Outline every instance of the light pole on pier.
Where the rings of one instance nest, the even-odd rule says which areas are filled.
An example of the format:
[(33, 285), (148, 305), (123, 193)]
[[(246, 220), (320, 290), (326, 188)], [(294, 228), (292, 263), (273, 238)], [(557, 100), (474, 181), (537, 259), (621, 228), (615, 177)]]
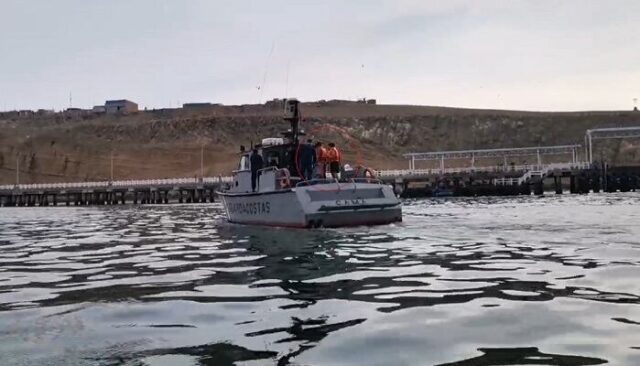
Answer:
[(19, 185), (19, 174), (20, 168), (19, 164), (20, 156), (21, 155), (17, 154), (16, 161), (16, 187), (20, 186)]
[(110, 164), (110, 182), (113, 182), (113, 178), (114, 162), (113, 150), (111, 151)]
[[(20, 160), (21, 156), (20, 151), (16, 151), (16, 187), (17, 189), (20, 183)], [(31, 135), (27, 135), (23, 143), (23, 147), (24, 145), (26, 150), (31, 142), (30, 137), (31, 139)], [(29, 155), (24, 155), (27, 156)]]
[(203, 180), (204, 176), (204, 143), (201, 143), (201, 147), (200, 162), (200, 166), (201, 180)]

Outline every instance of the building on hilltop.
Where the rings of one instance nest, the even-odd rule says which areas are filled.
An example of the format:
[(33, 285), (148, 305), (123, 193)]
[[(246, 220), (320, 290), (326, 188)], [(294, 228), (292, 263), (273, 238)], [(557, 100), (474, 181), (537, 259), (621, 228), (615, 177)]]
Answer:
[(214, 104), (207, 102), (196, 102), (192, 103), (185, 103), (181, 106), (185, 109), (196, 109), (200, 108), (200, 109), (204, 108), (208, 108), (210, 107), (220, 105), (218, 104)]
[(372, 99), (362, 98), (363, 99), (359, 99), (356, 101), (357, 103), (368, 104), (374, 105), (378, 103), (377, 102), (376, 99)]
[(103, 105), (97, 105), (92, 108), (92, 112), (97, 113), (105, 113), (106, 111), (106, 107)]
[(55, 114), (55, 111), (52, 109), (38, 109), (36, 113), (39, 115), (51, 115)]
[(84, 116), (90, 114), (90, 110), (72, 107), (68, 108), (63, 111), (64, 115), (68, 116), (77, 117)]
[(137, 112), (138, 110), (138, 105), (135, 103), (128, 100), (110, 100), (105, 102), (105, 110), (107, 114), (123, 114)]

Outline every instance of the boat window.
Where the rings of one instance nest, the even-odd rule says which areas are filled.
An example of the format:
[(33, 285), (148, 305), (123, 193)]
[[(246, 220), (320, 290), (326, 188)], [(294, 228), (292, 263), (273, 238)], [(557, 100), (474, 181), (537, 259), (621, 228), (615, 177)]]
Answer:
[(277, 151), (271, 151), (266, 154), (266, 166), (274, 166), (278, 167), (280, 163), (280, 159), (279, 155)]
[(250, 170), (250, 161), (248, 155), (242, 155), (239, 165), (239, 170)]

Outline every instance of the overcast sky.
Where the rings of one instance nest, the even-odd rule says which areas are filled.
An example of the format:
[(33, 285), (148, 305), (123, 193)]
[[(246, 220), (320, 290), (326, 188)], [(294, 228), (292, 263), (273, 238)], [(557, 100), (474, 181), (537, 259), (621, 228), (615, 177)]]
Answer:
[(67, 108), (71, 92), (74, 107), (90, 107), (110, 99), (128, 98), (147, 108), (174, 107), (183, 102), (255, 103), (282, 96), (297, 97), (301, 100), (375, 98), (381, 103), (538, 110), (632, 109), (634, 98), (640, 98), (640, 1), (490, 1), (426, 1), (323, 0), (311, 1), (112, 0), (108, 1), (65, 0), (0, 0), (0, 109)]

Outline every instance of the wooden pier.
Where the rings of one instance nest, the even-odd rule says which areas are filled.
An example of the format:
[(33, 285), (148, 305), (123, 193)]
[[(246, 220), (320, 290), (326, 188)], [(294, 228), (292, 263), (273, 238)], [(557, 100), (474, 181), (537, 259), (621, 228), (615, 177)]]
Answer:
[[(589, 129), (585, 136), (584, 153), (581, 145), (534, 146), (526, 147), (427, 152), (405, 154), (409, 164), (409, 170), (398, 170), (378, 171), (379, 176), (388, 183), (394, 185), (395, 192), (404, 197), (443, 196), (529, 195), (541, 195), (550, 190), (561, 195), (566, 188), (571, 193), (634, 191), (640, 188), (640, 167), (609, 167), (606, 162), (593, 162), (593, 140), (599, 139), (640, 138), (640, 127)], [(439, 164), (438, 168), (418, 169), (415, 163), (424, 161)], [(535, 164), (516, 165), (514, 161), (521, 161), (534, 159)], [(445, 168), (445, 161), (455, 161), (459, 165), (454, 168)], [(491, 164), (482, 166), (482, 162)]]
[(474, 196), (538, 195), (551, 191), (560, 194), (567, 192), (574, 194), (582, 194), (604, 192), (626, 192), (640, 190), (640, 167), (610, 167), (586, 163), (567, 163), (563, 164), (534, 165), (505, 167), (499, 166), (489, 167), (437, 169), (429, 170), (380, 171), (381, 179), (387, 183), (393, 185), (396, 193), (403, 197)]
[(23, 184), (8, 186), (0, 186), (0, 207), (49, 206), (56, 206), (61, 205), (70, 206), (136, 204), (200, 203), (215, 202), (215, 191), (219, 189), (221, 184), (229, 183), (229, 177), (211, 177), (202, 179), (186, 178), (155, 180), (138, 180), (106, 182), (59, 183), (45, 184)]
[[(393, 186), (396, 193), (402, 197), (473, 196), (540, 195), (546, 192), (581, 194), (603, 192), (626, 192), (640, 190), (640, 167), (609, 167), (604, 164), (591, 164), (584, 162), (571, 162), (542, 165), (490, 166), (438, 169), (385, 170), (376, 172), (382, 181)], [(210, 203), (216, 200), (215, 192), (222, 186), (232, 182), (232, 177), (207, 177), (202, 179), (186, 178), (155, 180), (136, 180), (124, 181), (10, 185), (0, 186), (0, 207), (59, 206), (77, 206), (100, 205), (190, 203)]]
[[(451, 168), (425, 169), (415, 169), (415, 162), (410, 162), (413, 169), (401, 170), (382, 170), (376, 172), (380, 180), (393, 186), (396, 193), (402, 197), (477, 196), (540, 195), (551, 190), (560, 195), (566, 191), (573, 194), (584, 194), (592, 192), (624, 192), (640, 190), (640, 166), (610, 167), (603, 163), (577, 162), (574, 156), (571, 162), (529, 165), (516, 165), (472, 166)], [(115, 181), (39, 184), (0, 185), (0, 207), (113, 205), (130, 204), (206, 203), (216, 201), (215, 192), (225, 185), (232, 183), (233, 177), (218, 177)]]

